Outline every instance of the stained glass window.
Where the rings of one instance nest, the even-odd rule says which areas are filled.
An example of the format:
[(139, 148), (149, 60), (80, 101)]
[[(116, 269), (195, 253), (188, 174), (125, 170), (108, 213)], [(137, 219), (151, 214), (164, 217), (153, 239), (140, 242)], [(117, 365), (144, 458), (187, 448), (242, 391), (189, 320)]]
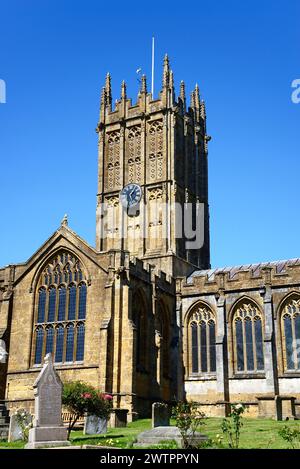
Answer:
[(49, 297), (48, 314), (48, 322), (53, 322), (55, 319), (56, 298), (56, 288), (52, 287), (54, 288), (50, 288), (49, 293)]
[(36, 322), (34, 329), (34, 355), (32, 359), (35, 365), (41, 365), (45, 354), (50, 353), (54, 353), (54, 361), (57, 363), (71, 363), (74, 361), (83, 361), (84, 357), (84, 348), (85, 324), (87, 301), (87, 287), (81, 265), (78, 259), (66, 252), (61, 252), (53, 257), (43, 271), (39, 279), (37, 291)]
[(193, 322), (191, 324), (192, 344), (192, 371), (193, 373), (197, 373), (199, 368), (198, 359), (198, 327), (197, 323)]
[(263, 338), (261, 314), (256, 306), (250, 303), (248, 304), (245, 303), (236, 308), (233, 317), (234, 335), (234, 350), (236, 367), (236, 371), (241, 372), (253, 372), (262, 371), (264, 367)]
[(86, 297), (87, 289), (86, 284), (81, 284), (79, 287), (79, 307), (78, 318), (81, 319), (85, 319), (86, 311)]
[(41, 288), (39, 291), (38, 313), (38, 318), (37, 322), (39, 323), (43, 323), (45, 319), (45, 314), (46, 296), (46, 290), (45, 288)]
[(68, 316), (68, 320), (74, 320), (76, 315), (76, 291), (77, 289), (75, 285), (71, 285), (69, 288), (69, 301)]
[(67, 333), (66, 352), (66, 362), (71, 362), (73, 361), (74, 347), (74, 327), (72, 324), (67, 327)]
[(85, 328), (84, 324), (79, 324), (77, 328), (77, 342), (76, 357), (76, 361), (82, 361), (84, 356), (84, 342), (85, 332)]
[(44, 332), (43, 327), (42, 329), (41, 327), (36, 330), (36, 339), (35, 358), (34, 363), (36, 364), (40, 364), (42, 359), (43, 346)]
[(300, 299), (298, 295), (292, 295), (294, 296), (285, 301), (281, 313), (281, 328), (282, 336), (284, 369), (288, 371), (300, 371)]
[(55, 362), (57, 362), (59, 363), (63, 361), (63, 357), (64, 337), (64, 327), (61, 325), (57, 327), (56, 332), (56, 347)]
[(59, 297), (58, 316), (58, 321), (63, 321), (65, 320), (66, 298), (66, 288), (63, 286), (62, 285), (59, 289)]
[(205, 305), (196, 307), (192, 312), (189, 321), (190, 340), (189, 338), (190, 362), (191, 371), (193, 374), (210, 373), (215, 373), (216, 369), (215, 328), (215, 316)]
[(53, 347), (54, 333), (54, 329), (53, 327), (49, 327), (47, 328), (46, 341), (46, 349), (45, 354), (52, 353), (53, 351)]

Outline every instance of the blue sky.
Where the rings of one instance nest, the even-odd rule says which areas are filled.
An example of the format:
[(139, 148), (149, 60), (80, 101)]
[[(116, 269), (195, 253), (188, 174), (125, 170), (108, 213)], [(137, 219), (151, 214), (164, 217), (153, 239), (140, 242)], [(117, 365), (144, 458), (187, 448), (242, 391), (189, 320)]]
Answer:
[(0, 4), (1, 28), (0, 79), (5, 80), (7, 88), (7, 104), (0, 104), (0, 196), (1, 204), (0, 265), (26, 261), (57, 228), (64, 214), (69, 213), (69, 226), (94, 246), (97, 169), (97, 136), (94, 130), (98, 119), (100, 91), (107, 71), (112, 73), (113, 99), (119, 98), (121, 80), (127, 81), (129, 95), (135, 99), (138, 87), (135, 70), (140, 66), (150, 79), (151, 63), (151, 36), (156, 37), (156, 94), (161, 84), (161, 66), (164, 54), (168, 52), (175, 77), (177, 92), (181, 78), (185, 80), (188, 92), (198, 83), (207, 106), (208, 132), (212, 137), (209, 148), (209, 183), (211, 218), (211, 253), (213, 267), (298, 257), (300, 253), (299, 181), (300, 177), (299, 141), (300, 105), (291, 101), (291, 82), (300, 77), (300, 2), (295, 0), (283, 1), (259, 0), (236, 1), (136, 2), (118, 2), (55, 0), (9, 0)]

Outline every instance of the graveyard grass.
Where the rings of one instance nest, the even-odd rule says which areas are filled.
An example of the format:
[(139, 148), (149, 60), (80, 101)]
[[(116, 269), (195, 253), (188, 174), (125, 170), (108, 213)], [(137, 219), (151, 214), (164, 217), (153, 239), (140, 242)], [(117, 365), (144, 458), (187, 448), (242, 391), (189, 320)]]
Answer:
[[(272, 420), (250, 419), (244, 418), (244, 427), (242, 427), (240, 448), (249, 449), (285, 449), (289, 447), (287, 443), (278, 435), (278, 431), (285, 425), (293, 427), (300, 426), (300, 422), (294, 421), (281, 422)], [(141, 432), (151, 428), (151, 419), (142, 419), (131, 423), (125, 428), (119, 428), (109, 429), (106, 435), (83, 435), (83, 430), (76, 430), (71, 432), (71, 444), (75, 446), (87, 445), (96, 445), (126, 448), (130, 448), (134, 442), (137, 435)], [(211, 439), (215, 440), (217, 435), (222, 435), (221, 426), (222, 418), (207, 418), (206, 425), (202, 427), (200, 431), (207, 435)], [(20, 441), (11, 443), (0, 441), (0, 449), (23, 449), (24, 443)], [(223, 447), (227, 447), (225, 437)]]

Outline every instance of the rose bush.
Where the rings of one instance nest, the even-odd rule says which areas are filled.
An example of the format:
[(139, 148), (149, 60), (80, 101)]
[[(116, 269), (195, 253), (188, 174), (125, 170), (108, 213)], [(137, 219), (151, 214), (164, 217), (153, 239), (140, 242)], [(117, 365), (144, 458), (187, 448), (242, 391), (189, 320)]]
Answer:
[(63, 387), (62, 402), (63, 406), (70, 412), (70, 417), (68, 429), (70, 436), (70, 433), (78, 419), (82, 417), (87, 413), (88, 414), (95, 415), (104, 419), (108, 419), (112, 409), (112, 396), (108, 394), (99, 392), (97, 389), (92, 386), (80, 381), (66, 382)]

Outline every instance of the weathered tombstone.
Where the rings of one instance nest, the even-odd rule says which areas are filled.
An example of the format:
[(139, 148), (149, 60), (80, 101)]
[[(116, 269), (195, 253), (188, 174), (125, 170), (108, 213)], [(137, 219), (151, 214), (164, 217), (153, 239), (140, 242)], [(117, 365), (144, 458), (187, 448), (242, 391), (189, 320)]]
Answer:
[(116, 409), (112, 409), (110, 417), (110, 427), (113, 428), (117, 428), (126, 427), (127, 425), (127, 419), (128, 409), (124, 409), (114, 408)]
[(54, 368), (51, 354), (47, 354), (45, 358), (45, 363), (37, 379), (34, 384), (35, 410), (35, 417), (33, 427), (29, 432), (29, 438), (25, 449), (33, 449), (42, 447), (57, 446), (67, 446), (71, 443), (67, 440), (68, 436), (68, 430), (63, 425), (61, 416), (62, 398), (62, 383), (57, 373)]
[(86, 415), (85, 418), (84, 428), (84, 432), (83, 433), (88, 435), (95, 434), (103, 434), (107, 433), (107, 419), (102, 418), (95, 415)]
[(156, 402), (152, 404), (152, 428), (163, 426), (169, 426), (170, 424), (170, 413), (168, 405), (158, 402)]
[[(18, 421), (17, 415), (15, 414), (10, 417), (9, 431), (8, 436), (8, 442), (11, 442), (19, 440), (23, 440), (24, 437), (22, 429)], [(30, 425), (32, 421), (32, 416), (28, 413), (26, 413), (26, 417), (24, 421), (25, 426), (26, 425)]]

